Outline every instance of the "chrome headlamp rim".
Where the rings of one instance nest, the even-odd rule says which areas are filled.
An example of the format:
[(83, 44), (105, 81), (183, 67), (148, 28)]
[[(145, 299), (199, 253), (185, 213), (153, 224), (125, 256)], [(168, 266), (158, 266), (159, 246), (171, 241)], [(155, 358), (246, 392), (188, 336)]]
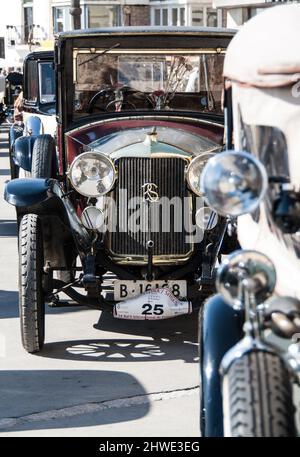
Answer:
[[(203, 171), (201, 178), (201, 187), (203, 190), (203, 195), (208, 206), (212, 208), (220, 215), (226, 217), (232, 217), (236, 218), (245, 214), (250, 214), (254, 212), (259, 207), (265, 196), (268, 186), (268, 176), (265, 168), (263, 164), (252, 154), (246, 151), (242, 150), (226, 150), (222, 151), (219, 155), (215, 155), (206, 165)], [(238, 212), (231, 209), (226, 210), (213, 204), (213, 203), (210, 199), (208, 191), (205, 191), (205, 180), (206, 176), (209, 172), (209, 165), (215, 165), (217, 161), (221, 160), (225, 157), (238, 157), (248, 161), (252, 163), (257, 169), (260, 174), (261, 182), (261, 188), (260, 195), (256, 198), (256, 202), (253, 201), (251, 206), (249, 206)]]
[(192, 159), (188, 166), (187, 170), (186, 171), (186, 178), (188, 186), (191, 191), (198, 196), (202, 197), (204, 196), (204, 192), (199, 188), (199, 190), (194, 187), (191, 183), (191, 178), (190, 176), (191, 170), (195, 163), (199, 161), (201, 159), (203, 160), (205, 156), (207, 157), (205, 161), (204, 160), (203, 169), (208, 160), (214, 157), (217, 151), (217, 150), (212, 151), (210, 150), (202, 152)]
[[(117, 177), (117, 171), (114, 162), (108, 157), (104, 154), (95, 150), (91, 150), (82, 153), (75, 157), (72, 162), (68, 171), (67, 175), (70, 181), (72, 186), (79, 194), (89, 198), (95, 198), (104, 196), (112, 190), (115, 184)], [(79, 158), (81, 159), (90, 154), (94, 154), (101, 157), (104, 161), (104, 162), (108, 163), (111, 168), (113, 172), (113, 179), (111, 184), (109, 188), (104, 192), (98, 193), (97, 195), (93, 195), (79, 191), (77, 186), (74, 185), (71, 177), (73, 168), (74, 168), (76, 162)]]

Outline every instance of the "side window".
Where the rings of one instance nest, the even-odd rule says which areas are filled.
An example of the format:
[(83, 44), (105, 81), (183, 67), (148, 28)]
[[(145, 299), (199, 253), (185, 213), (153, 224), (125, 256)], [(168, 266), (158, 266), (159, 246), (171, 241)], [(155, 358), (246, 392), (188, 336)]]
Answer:
[(38, 71), (37, 62), (35, 61), (29, 61), (26, 63), (25, 74), (25, 84), (24, 99), (31, 102), (36, 102), (38, 99), (38, 90), (39, 92), (38, 83)]
[(44, 62), (39, 64), (39, 69), (40, 91), (40, 103), (51, 103), (55, 101), (55, 87), (54, 70), (52, 62)]

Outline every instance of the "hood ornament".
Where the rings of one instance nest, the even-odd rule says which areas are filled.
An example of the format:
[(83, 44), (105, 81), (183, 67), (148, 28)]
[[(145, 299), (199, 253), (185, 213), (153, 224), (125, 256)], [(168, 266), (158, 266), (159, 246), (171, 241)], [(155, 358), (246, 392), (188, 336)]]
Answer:
[(145, 139), (143, 143), (146, 146), (151, 146), (153, 143), (157, 143), (157, 134), (156, 127), (154, 127), (150, 133), (149, 131), (146, 135)]
[(159, 195), (157, 191), (158, 190), (158, 186), (156, 184), (147, 182), (148, 183), (146, 183), (142, 185), (142, 189), (144, 200), (150, 202), (150, 203), (157, 202), (159, 199)]

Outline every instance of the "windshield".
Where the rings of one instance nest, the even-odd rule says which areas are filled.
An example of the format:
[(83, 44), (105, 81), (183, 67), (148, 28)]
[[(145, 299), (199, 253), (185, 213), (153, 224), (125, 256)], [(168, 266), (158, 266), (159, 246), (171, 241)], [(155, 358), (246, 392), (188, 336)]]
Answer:
[(40, 103), (51, 103), (55, 102), (55, 83), (53, 63), (51, 62), (44, 62), (39, 64), (39, 69), (40, 91)]
[(194, 51), (180, 54), (176, 51), (170, 51), (166, 53), (161, 51), (146, 51), (139, 53), (133, 51), (99, 50), (91, 52), (84, 50), (74, 50), (74, 118), (94, 112), (149, 110), (166, 110), (221, 113), (223, 53)]

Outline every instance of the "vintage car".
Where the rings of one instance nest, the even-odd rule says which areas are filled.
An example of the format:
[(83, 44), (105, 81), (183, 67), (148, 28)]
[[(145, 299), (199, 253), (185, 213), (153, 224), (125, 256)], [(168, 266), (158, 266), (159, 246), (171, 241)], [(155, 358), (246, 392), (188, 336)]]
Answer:
[(208, 300), (200, 313), (200, 323), (201, 419), (201, 427), (203, 436), (289, 437), (299, 435), (300, 335), (300, 288), (299, 284), (300, 264), (300, 192), (299, 154), (300, 142), (299, 124), (300, 118), (300, 60), (298, 50), (290, 45), (300, 39), (300, 5), (286, 5), (268, 9), (246, 23), (238, 32), (228, 47), (224, 65), (224, 75), (226, 79), (226, 111), (228, 115), (229, 137), (234, 139), (234, 149), (223, 152), (209, 160), (202, 173), (201, 187), (210, 206), (221, 214), (237, 219), (238, 238), (243, 249), (232, 253), (222, 264), (217, 274), (217, 289), (219, 294)]
[(57, 155), (50, 135), (40, 135), (35, 139), (32, 154), (21, 158), (31, 161), (32, 179), (15, 179), (6, 185), (5, 199), (16, 207), (20, 230), (19, 240), (20, 252), (20, 310), (23, 345), (28, 352), (38, 351), (43, 347), (45, 301), (55, 307), (67, 304), (58, 294), (62, 291), (78, 304), (111, 311), (117, 319), (162, 319), (190, 313), (201, 306), (205, 297), (214, 290), (214, 275), (217, 259), (235, 243), (226, 234), (227, 220), (204, 205), (200, 185), (201, 170), (208, 159), (223, 148), (224, 128), (221, 104), (223, 90), (222, 71), (225, 52), (234, 32), (227, 29), (138, 29), (130, 27), (97, 30), (66, 32), (58, 36), (55, 49), (55, 61), (57, 88)]
[(9, 142), (11, 173), (12, 178), (31, 175), (31, 164), (30, 160), (21, 160), (25, 157), (30, 158), (29, 152), (37, 136), (41, 134), (49, 134), (54, 137), (56, 133), (55, 85), (54, 60), (54, 51), (40, 51), (28, 54), (24, 62), (24, 78), (22, 104), (22, 113), (23, 121), (17, 120), (11, 125), (9, 136)]

